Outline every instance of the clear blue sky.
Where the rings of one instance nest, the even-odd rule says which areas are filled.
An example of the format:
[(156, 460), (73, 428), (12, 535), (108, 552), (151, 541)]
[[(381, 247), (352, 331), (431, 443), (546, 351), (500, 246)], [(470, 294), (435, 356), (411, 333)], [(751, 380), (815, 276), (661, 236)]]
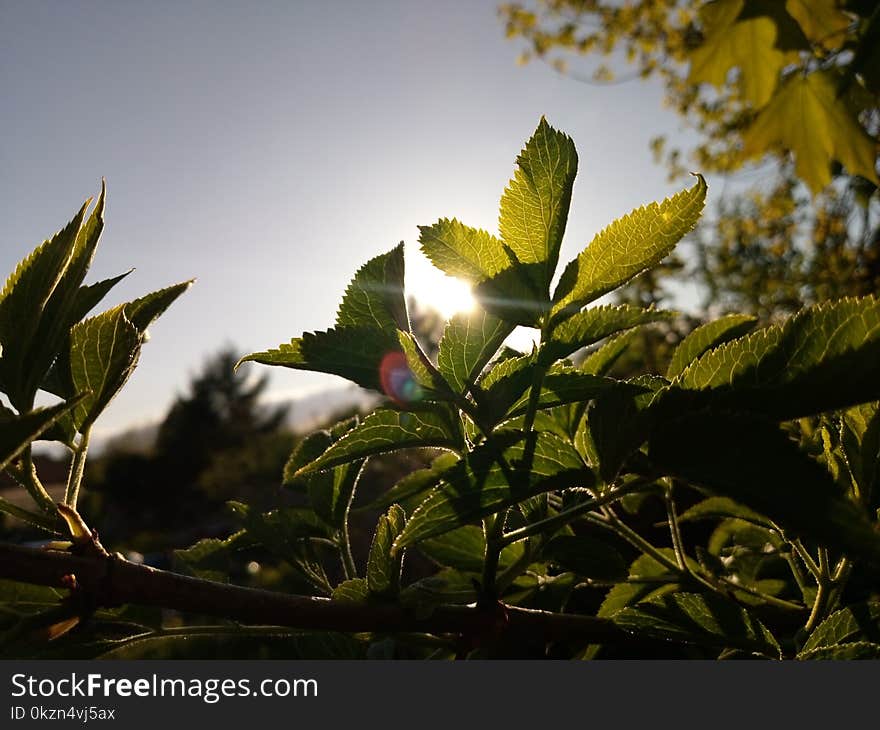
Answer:
[[(543, 115), (575, 139), (581, 159), (562, 262), (575, 255), (602, 226), (632, 208), (675, 191), (651, 158), (647, 140), (658, 132), (679, 133), (679, 119), (662, 108), (660, 87), (637, 82), (602, 89), (559, 77), (547, 65), (516, 66), (520, 46), (504, 39), (494, 0), (402, 0), (394, 2), (52, 2), (0, 0), (0, 83), (2, 114), (0, 193), (6, 215), (0, 246), (0, 275), (5, 275), (28, 251), (67, 222), (87, 196), (98, 194), (102, 175), (108, 183), (107, 225), (90, 280), (137, 268), (107, 299), (108, 306), (194, 275), (199, 282), (154, 326), (133, 379), (96, 425), (104, 433), (160, 417), (203, 360), (225, 342), (244, 352), (273, 346), (306, 330), (330, 327), (339, 295), (360, 263), (405, 239), (409, 258), (416, 255), (417, 226), (447, 215), (496, 232), (498, 201), (519, 150)], [(341, 385), (335, 377), (272, 368), (272, 391), (278, 397)]]

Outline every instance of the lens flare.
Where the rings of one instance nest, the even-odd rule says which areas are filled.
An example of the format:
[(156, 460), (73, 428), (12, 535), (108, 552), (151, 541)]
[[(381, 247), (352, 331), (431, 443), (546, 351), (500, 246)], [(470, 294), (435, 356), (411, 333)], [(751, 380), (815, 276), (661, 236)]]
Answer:
[(387, 395), (397, 404), (403, 406), (421, 399), (422, 390), (409, 367), (404, 352), (394, 351), (384, 355), (379, 367), (380, 381), (383, 391)]

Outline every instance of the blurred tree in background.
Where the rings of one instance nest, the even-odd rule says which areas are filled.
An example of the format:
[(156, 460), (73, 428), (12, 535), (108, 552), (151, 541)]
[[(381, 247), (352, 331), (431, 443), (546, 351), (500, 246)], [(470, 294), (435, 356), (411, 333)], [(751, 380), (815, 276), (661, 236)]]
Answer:
[(111, 447), (104, 456), (91, 462), (87, 477), (90, 491), (101, 504), (94, 512), (105, 516), (102, 534), (112, 539), (116, 531), (131, 545), (131, 535), (140, 534), (134, 545), (141, 549), (182, 544), (175, 532), (183, 531), (201, 535), (214, 522), (224, 522), (225, 501), (234, 497), (257, 505), (277, 501), (279, 476), (296, 438), (283, 428), (289, 406), (268, 407), (260, 403), (268, 383), (266, 375), (255, 380), (248, 377), (247, 366), (234, 370), (238, 357), (232, 348), (226, 348), (209, 358), (191, 381), (187, 393), (178, 397), (159, 426), (151, 448)]
[(239, 357), (232, 348), (227, 348), (212, 356), (205, 364), (199, 374), (192, 379), (187, 395), (178, 397), (159, 428), (156, 443), (156, 457), (169, 474), (174, 474), (181, 486), (197, 482), (199, 476), (222, 454), (247, 446), (253, 447), (269, 435), (277, 431), (287, 417), (288, 407), (284, 406), (268, 409), (260, 405), (259, 401), (268, 384), (268, 376), (264, 375), (256, 380), (248, 380), (246, 364), (236, 371), (234, 367)]
[[(694, 236), (695, 256), (669, 264), (679, 278), (701, 284), (704, 308), (713, 312), (748, 311), (768, 320), (828, 298), (876, 292), (880, 283), (880, 206), (876, 166), (880, 118), (880, 3), (875, 0), (717, 0), (705, 3), (692, 0), (637, 0), (619, 3), (599, 0), (539, 0), (501, 4), (499, 11), (509, 37), (527, 41), (521, 60), (539, 59), (570, 76), (595, 85), (656, 77), (664, 85), (667, 102), (699, 136), (699, 143), (689, 154), (660, 136), (651, 141), (655, 158), (666, 163), (671, 178), (683, 176), (690, 166), (708, 175), (723, 176), (725, 192), (714, 215), (707, 213)], [(662, 276), (640, 279), (627, 298), (656, 302), (667, 295)]]

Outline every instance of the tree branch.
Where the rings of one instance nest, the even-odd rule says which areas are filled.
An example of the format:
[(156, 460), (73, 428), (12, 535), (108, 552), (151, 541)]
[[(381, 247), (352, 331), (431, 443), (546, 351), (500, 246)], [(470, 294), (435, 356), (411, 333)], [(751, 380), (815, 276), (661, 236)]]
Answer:
[(72, 575), (91, 609), (126, 604), (147, 605), (224, 618), (249, 624), (282, 626), (304, 629), (350, 632), (422, 632), (436, 634), (452, 633), (477, 638), (494, 638), (510, 635), (531, 637), (546, 641), (575, 639), (593, 643), (624, 643), (632, 638), (609, 620), (583, 615), (554, 613), (503, 605), (496, 612), (467, 606), (441, 606), (425, 617), (402, 605), (344, 602), (315, 597), (291, 595), (199, 579), (132, 563), (117, 556), (78, 555), (62, 551), (31, 548), (0, 543), (0, 578), (59, 588), (70, 588)]

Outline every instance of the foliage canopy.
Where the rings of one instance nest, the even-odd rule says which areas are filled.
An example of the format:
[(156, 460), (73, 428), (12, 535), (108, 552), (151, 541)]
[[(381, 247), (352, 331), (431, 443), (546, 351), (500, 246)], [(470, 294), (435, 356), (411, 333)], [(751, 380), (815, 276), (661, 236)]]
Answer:
[[(697, 222), (707, 193), (704, 178), (663, 202), (643, 206), (604, 229), (555, 277), (578, 158), (572, 140), (543, 119), (517, 159), (516, 173), (502, 196), (498, 236), (445, 218), (421, 229), (421, 247), (437, 266), (470, 279), (481, 307), (449, 321), (432, 360), (413, 336), (405, 298), (403, 249), (400, 245), (361, 266), (342, 298), (334, 327), (243, 357), (241, 361), (334, 373), (382, 393), (387, 400), (365, 418), (351, 418), (307, 436), (295, 447), (280, 479), (301, 501), (264, 512), (240, 501), (229, 505), (238, 528), (226, 537), (205, 539), (177, 554), (178, 569), (207, 578), (205, 613), (290, 624), (271, 630), (274, 655), (361, 656), (387, 650), (394, 656), (622, 656), (645, 654), (661, 639), (667, 656), (810, 658), (880, 656), (875, 579), (880, 563), (878, 516), (880, 305), (872, 295), (808, 307), (789, 320), (755, 330), (753, 316), (726, 317), (705, 325), (681, 343), (663, 373), (615, 379), (608, 368), (628, 345), (627, 333), (677, 315), (657, 309), (589, 304), (659, 263)], [(134, 366), (144, 327), (183, 290), (175, 287), (77, 323), (82, 308), (61, 308), (68, 327), (45, 366), (43, 388), (60, 372), (79, 384), (58, 407), (32, 409), (21, 360), (33, 345), (4, 349), (4, 390), (16, 406), (0, 420), (3, 463), (35, 497), (33, 511), (0, 502), (1, 509), (54, 535), (53, 559), (117, 560), (114, 576), (138, 569), (107, 554), (76, 508), (91, 423)], [(169, 633), (153, 615), (116, 613), (83, 571), (83, 585), (43, 581), (71, 591), (61, 602), (54, 590), (24, 600), (21, 584), (5, 594), (3, 650), (9, 654), (141, 656), (160, 647), (173, 656), (188, 627)], [(27, 261), (9, 281), (3, 296), (37, 323), (71, 262), (45, 243)], [(255, 594), (252, 606), (223, 581), (233, 560), (253, 555), (288, 572), (323, 604), (293, 596)], [(53, 505), (29, 465), (31, 442), (37, 437), (58, 439), (74, 451), (66, 502)], [(369, 479), (386, 455), (416, 449), (432, 455), (430, 463), (395, 480), (379, 495), (369, 495)], [(515, 352), (502, 343), (515, 325), (533, 326), (540, 338), (530, 353)], [(178, 607), (175, 578), (153, 572), (165, 600)], [(82, 620), (88, 624), (47, 645), (33, 627), (60, 635)], [(79, 227), (64, 239), (72, 252), (87, 228)], [(369, 520), (368, 539), (359, 545), (354, 528)], [(302, 611), (273, 611), (273, 599)], [(513, 625), (532, 627), (531, 633), (505, 631)], [(84, 362), (85, 380), (72, 374)], [(315, 626), (343, 633), (308, 632)]]

